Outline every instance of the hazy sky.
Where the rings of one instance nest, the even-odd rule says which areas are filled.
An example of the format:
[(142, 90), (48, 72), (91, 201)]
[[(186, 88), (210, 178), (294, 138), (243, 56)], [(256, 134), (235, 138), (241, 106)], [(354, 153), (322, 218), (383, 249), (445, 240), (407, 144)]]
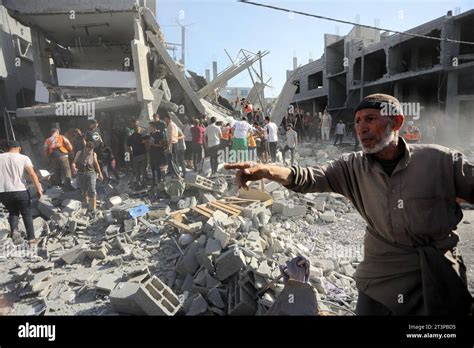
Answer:
[[(218, 71), (222, 71), (231, 62), (223, 50), (226, 49), (234, 59), (241, 48), (254, 52), (261, 50), (270, 50), (270, 54), (263, 59), (263, 65), (265, 80), (272, 78), (271, 87), (265, 90), (266, 97), (277, 97), (286, 79), (286, 69), (292, 69), (292, 59), (295, 54), (298, 58), (298, 64), (306, 64), (309, 58), (318, 59), (323, 54), (324, 44), (324, 33), (346, 35), (353, 26), (297, 15), (290, 16), (288, 13), (241, 3), (234, 0), (157, 0), (157, 19), (168, 42), (181, 43), (181, 31), (177, 21), (187, 26), (187, 37), (186, 68), (204, 76), (205, 69), (210, 69), (212, 74), (212, 60), (218, 60)], [(377, 20), (381, 28), (404, 31), (444, 15), (449, 9), (454, 11), (458, 7), (463, 12), (474, 8), (474, 0), (327, 0), (252, 0), (257, 2), (354, 22), (359, 14), (361, 24), (373, 25)], [(252, 86), (248, 72), (244, 71), (229, 82), (229, 86)], [(181, 58), (181, 52), (177, 51), (177, 58)], [(258, 63), (254, 66), (258, 69)]]

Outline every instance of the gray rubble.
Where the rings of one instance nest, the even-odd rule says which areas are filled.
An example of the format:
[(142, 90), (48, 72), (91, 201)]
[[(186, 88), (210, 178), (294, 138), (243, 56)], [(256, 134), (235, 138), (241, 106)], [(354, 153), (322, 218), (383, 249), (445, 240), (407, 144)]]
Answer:
[[(137, 194), (128, 189), (125, 179), (111, 188), (98, 187), (100, 214), (88, 217), (80, 204), (80, 198), (56, 188), (49, 188), (41, 202), (37, 202), (38, 217), (34, 220), (39, 239), (37, 252), (25, 256), (17, 249), (0, 259), (0, 296), (7, 301), (6, 314), (15, 315), (228, 315), (265, 315), (283, 288), (279, 267), (295, 256), (302, 255), (308, 258), (311, 264), (310, 282), (316, 290), (321, 311), (338, 315), (352, 314), (358, 296), (353, 277), (356, 267), (362, 258), (362, 240), (365, 224), (349, 201), (340, 195), (329, 193), (301, 195), (272, 182), (253, 183), (271, 195), (273, 202), (271, 206), (256, 202), (244, 208), (239, 216), (231, 216), (218, 209), (208, 218), (188, 221), (186, 231), (168, 223), (176, 211), (214, 202), (236, 192), (229, 173), (223, 172), (213, 179), (196, 175), (187, 180), (179, 196), (160, 196), (151, 191)], [(300, 163), (317, 164), (339, 155), (339, 150), (330, 146), (328, 152), (315, 145), (302, 143), (299, 150)], [(0, 243), (4, 249), (12, 242), (7, 236), (8, 225), (0, 224)]]

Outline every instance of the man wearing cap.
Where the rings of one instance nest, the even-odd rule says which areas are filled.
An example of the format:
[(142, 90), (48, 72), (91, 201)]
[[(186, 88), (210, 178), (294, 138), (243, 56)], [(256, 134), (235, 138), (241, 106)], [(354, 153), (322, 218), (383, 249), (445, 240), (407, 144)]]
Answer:
[(364, 98), (355, 111), (355, 129), (363, 150), (347, 154), (322, 166), (303, 168), (298, 166), (284, 167), (250, 163), (227, 164), (225, 169), (237, 169), (237, 183), (247, 189), (247, 182), (265, 178), (275, 181), (296, 192), (334, 192), (348, 197), (367, 223), (364, 241), (364, 260), (360, 263), (354, 276), (359, 293), (356, 311), (357, 315), (468, 315), (471, 310), (471, 296), (467, 288), (465, 267), (456, 247), (460, 237), (454, 232), (463, 215), (456, 197), (474, 203), (474, 165), (468, 162), (462, 153), (442, 146), (423, 144), (408, 144), (399, 134), (405, 118), (399, 101), (390, 95), (374, 94)]
[(4, 153), (0, 154), (0, 201), (9, 212), (10, 236), (13, 238), (15, 232), (18, 232), (19, 216), (21, 213), (30, 244), (35, 244), (36, 240), (34, 235), (34, 231), (29, 192), (26, 186), (25, 172), (28, 173), (36, 188), (38, 200), (42, 198), (42, 188), (39, 182), (31, 161), (29, 157), (21, 154), (21, 146), (19, 142), (15, 141), (10, 141), (7, 146), (8, 151)]

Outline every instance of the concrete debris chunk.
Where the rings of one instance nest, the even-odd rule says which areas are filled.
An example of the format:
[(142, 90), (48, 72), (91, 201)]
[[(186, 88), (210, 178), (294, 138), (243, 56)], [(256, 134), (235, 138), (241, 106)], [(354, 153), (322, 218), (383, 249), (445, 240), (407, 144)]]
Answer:
[(77, 263), (81, 263), (84, 259), (86, 257), (86, 253), (85, 252), (82, 244), (80, 244), (70, 249), (65, 251), (60, 257), (65, 263), (70, 264)]
[(242, 268), (246, 266), (246, 262), (245, 258), (243, 254), (239, 248), (235, 247), (228, 250), (220, 255), (215, 261), (216, 265), (216, 278), (222, 281), (228, 278), (239, 271)]

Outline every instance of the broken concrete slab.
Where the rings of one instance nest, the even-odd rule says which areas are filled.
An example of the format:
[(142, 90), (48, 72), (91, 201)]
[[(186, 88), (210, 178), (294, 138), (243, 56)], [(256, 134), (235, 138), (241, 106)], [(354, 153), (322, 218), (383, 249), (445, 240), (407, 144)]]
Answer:
[(211, 238), (209, 239), (208, 239), (206, 244), (205, 251), (206, 256), (210, 256), (208, 255), (214, 256), (218, 256), (220, 253), (222, 249), (222, 246), (221, 241), (216, 239)]
[(231, 248), (225, 252), (220, 255), (215, 261), (216, 265), (216, 278), (222, 281), (228, 278), (239, 271), (242, 268), (246, 266), (246, 261), (244, 256), (239, 248)]
[(109, 293), (113, 290), (118, 283), (119, 281), (119, 277), (118, 277), (113, 274), (103, 274), (98, 282), (96, 286), (96, 289), (102, 292)]
[(329, 211), (322, 214), (320, 214), (320, 219), (326, 222), (335, 222), (336, 220), (335, 212), (333, 211)]
[(208, 309), (208, 305), (206, 301), (202, 296), (201, 294), (198, 294), (194, 299), (189, 310), (186, 314), (188, 316), (193, 316), (200, 315), (206, 313)]
[(57, 209), (51, 201), (44, 198), (43, 198), (37, 202), (37, 206), (36, 207), (39, 212), (48, 220), (50, 219), (53, 214), (57, 213)]
[(231, 234), (229, 233), (223, 228), (219, 226), (215, 226), (214, 234), (213, 235), (214, 239), (220, 242), (222, 248), (225, 248), (229, 243), (231, 238)]
[(64, 262), (68, 264), (79, 263), (83, 262), (83, 261), (86, 256), (84, 249), (82, 244), (80, 244), (70, 249), (65, 251), (60, 257)]
[(222, 299), (220, 292), (217, 288), (213, 288), (209, 290), (207, 297), (210, 303), (216, 307), (220, 308), (222, 309), (226, 307), (224, 302)]

